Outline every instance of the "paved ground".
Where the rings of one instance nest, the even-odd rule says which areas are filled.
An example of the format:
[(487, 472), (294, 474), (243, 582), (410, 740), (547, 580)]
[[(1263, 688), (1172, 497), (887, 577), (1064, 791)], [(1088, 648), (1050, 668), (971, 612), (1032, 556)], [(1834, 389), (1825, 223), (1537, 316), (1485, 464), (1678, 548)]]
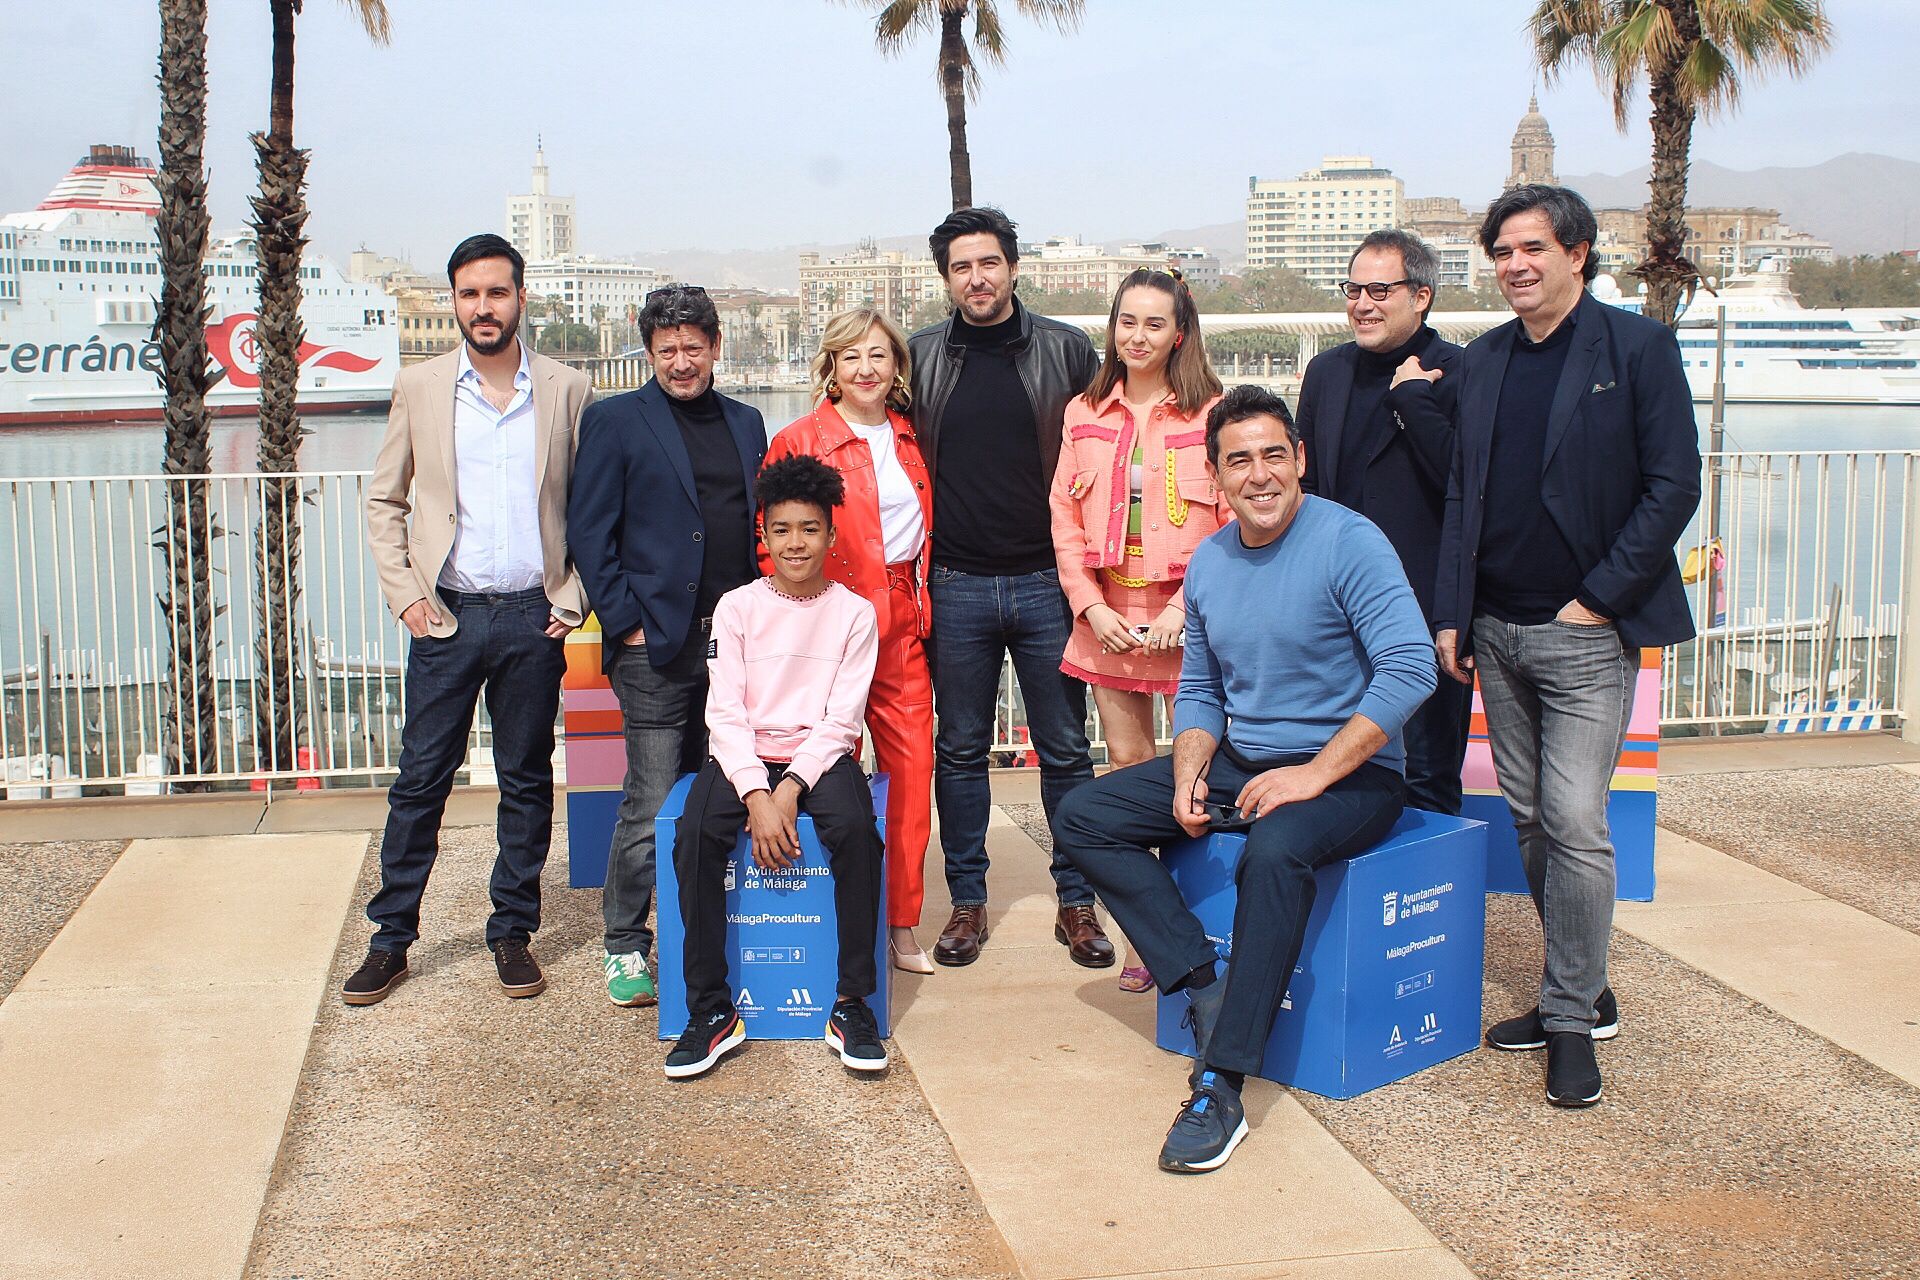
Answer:
[[(1920, 1274), (1912, 1205), (1920, 1202), (1920, 1092), (1644, 943), (1616, 931), (1610, 975), (1623, 1000), (1623, 1034), (1600, 1051), (1608, 1099), (1592, 1111), (1565, 1113), (1543, 1103), (1543, 1057), (1482, 1050), (1347, 1102), (1295, 1091), (1305, 1108), (1413, 1210), (1422, 1223), (1486, 1280), (1531, 1280), (1550, 1275), (1659, 1280), (1750, 1280), (1754, 1277), (1912, 1277)], [(1529, 902), (1489, 898), (1485, 1003), (1489, 1021), (1525, 1007), (1537, 998), (1539, 930)], [(1038, 805), (1008, 810), (1040, 844), (1051, 843)]]
[(482, 942), (492, 830), (447, 830), (409, 980), (383, 1005), (349, 1010), (330, 994), (362, 957), (368, 931), (358, 913), (375, 881), (372, 855), (350, 911), (246, 1274), (259, 1280), (409, 1276), (587, 1278), (638, 1276), (1000, 1277), (1016, 1274), (998, 1235), (904, 1062), (879, 1080), (853, 1078), (820, 1043), (754, 1043), (706, 1079), (676, 1084), (663, 1078), (654, 1011), (614, 1009), (599, 985), (599, 896), (551, 879), (535, 950), (549, 974), (549, 992), (529, 1001), (503, 998)]
[(1689, 776), (1662, 780), (1660, 819), (1662, 825), (1909, 931), (1920, 931), (1920, 776), (1896, 766)]
[(111, 866), (125, 844), (123, 840), (87, 841), (64, 840), (41, 843), (0, 843), (0, 1000), (6, 997)]

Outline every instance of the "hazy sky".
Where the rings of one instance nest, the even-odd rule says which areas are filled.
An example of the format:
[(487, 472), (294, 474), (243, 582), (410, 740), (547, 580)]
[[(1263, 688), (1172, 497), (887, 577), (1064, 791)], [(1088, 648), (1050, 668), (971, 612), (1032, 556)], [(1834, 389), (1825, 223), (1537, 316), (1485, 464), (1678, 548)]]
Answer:
[[(505, 194), (526, 190), (536, 133), (544, 134), (554, 191), (578, 197), (581, 248), (607, 254), (695, 247), (725, 249), (923, 233), (947, 207), (946, 136), (930, 37), (894, 60), (873, 49), (869, 9), (814, 0), (391, 0), (393, 44), (373, 47), (338, 0), (308, 0), (300, 25), (297, 141), (312, 149), (310, 235), (336, 258), (361, 245), (436, 264), (462, 234), (501, 227)], [(1239, 218), (1249, 175), (1289, 177), (1331, 153), (1367, 153), (1405, 178), (1408, 194), (1486, 199), (1506, 174), (1510, 136), (1534, 79), (1521, 29), (1529, 0), (1091, 0), (1078, 34), (1063, 36), (1015, 17), (1004, 0), (1012, 50), (969, 111), (977, 199), (1002, 204), (1033, 237), (1076, 232), (1094, 240)], [(31, 208), (91, 142), (124, 142), (155, 154), (157, 6), (152, 0), (6, 4), (0, 23), (0, 119), (7, 124), (0, 211)], [(1738, 116), (1697, 129), (1694, 156), (1736, 168), (1812, 163), (1852, 150), (1920, 159), (1920, 112), (1913, 111), (1920, 5), (1916, 0), (1828, 0), (1836, 46), (1804, 80), (1753, 84)], [(209, 158), (216, 230), (242, 224), (254, 176), (248, 131), (265, 126), (269, 73), (267, 0), (211, 0)], [(1643, 117), (1623, 136), (1589, 75), (1581, 71), (1540, 93), (1564, 173), (1623, 172), (1646, 162), (1649, 135)]]

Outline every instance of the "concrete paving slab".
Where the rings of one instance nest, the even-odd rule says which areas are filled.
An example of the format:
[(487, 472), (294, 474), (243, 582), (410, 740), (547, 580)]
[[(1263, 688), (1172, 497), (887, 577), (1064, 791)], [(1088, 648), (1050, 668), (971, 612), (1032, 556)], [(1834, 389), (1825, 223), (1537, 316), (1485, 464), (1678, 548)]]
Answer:
[(264, 796), (248, 792), (223, 792), (161, 797), (103, 796), (72, 800), (7, 802), (4, 811), (9, 839), (23, 841), (92, 840), (243, 834), (255, 831), (267, 806)]
[(93, 1280), (240, 1276), (305, 1053), (315, 1008), (366, 841), (362, 834), (325, 837), (231, 837), (133, 842), (0, 1009), (0, 1277), (86, 1276)]
[(1660, 773), (1666, 776), (1683, 776), (1692, 774), (1857, 767), (1894, 763), (1920, 763), (1920, 746), (1905, 742), (1896, 731), (1824, 734), (1742, 735), (1669, 739), (1661, 742)]
[(1656, 904), (1663, 909), (1685, 907), (1701, 908), (1748, 904), (1823, 901), (1822, 894), (1722, 853), (1665, 828), (1656, 829)]
[(61, 841), (44, 843), (0, 844), (0, 1001), (7, 997), (118, 857), (124, 841)]
[(1379, 1280), (1386, 1276), (1396, 1280), (1453, 1280), (1472, 1273), (1464, 1271), (1459, 1260), (1443, 1247), (1412, 1250), (1385, 1250), (1364, 1254), (1349, 1254), (1332, 1257), (1257, 1263), (1243, 1266), (1201, 1267), (1169, 1271), (1120, 1273), (1099, 1280)]
[[(1662, 897), (1651, 904), (1620, 904), (1616, 926), (1909, 1083), (1920, 1087), (1920, 937), (1854, 908), (1825, 899), (1789, 896), (1798, 886), (1692, 841), (1668, 839), (1657, 845), (1657, 871), (1663, 886)], [(1670, 882), (1727, 885), (1731, 901), (1666, 900), (1664, 885)], [(1739, 897), (1743, 885), (1772, 898)]]
[[(1025, 1275), (1038, 1278), (1152, 1275), (1379, 1275), (1379, 1270), (1288, 1270), (1297, 1261), (1327, 1268), (1344, 1255), (1381, 1253), (1420, 1260), (1426, 1275), (1461, 1277), (1472, 1274), (1285, 1091), (1258, 1080), (1246, 1092), (1252, 1132), (1227, 1168), (1203, 1178), (1179, 1178), (1159, 1172), (1154, 1157), (1185, 1091), (1186, 1060), (1153, 1047), (1151, 998), (1118, 991), (1116, 970), (1077, 970), (1052, 938), (1054, 900), (1046, 853), (997, 809), (989, 833), (995, 930), (977, 963), (923, 979), (895, 1036)], [(943, 918), (949, 904), (937, 874), (929, 879), (927, 918)]]

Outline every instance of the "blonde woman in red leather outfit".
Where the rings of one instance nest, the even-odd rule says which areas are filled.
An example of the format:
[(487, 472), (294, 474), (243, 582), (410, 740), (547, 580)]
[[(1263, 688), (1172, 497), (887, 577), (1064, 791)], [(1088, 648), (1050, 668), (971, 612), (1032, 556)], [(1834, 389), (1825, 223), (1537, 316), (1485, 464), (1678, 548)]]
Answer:
[[(1206, 470), (1205, 415), (1223, 389), (1208, 363), (1191, 294), (1176, 273), (1140, 268), (1123, 280), (1110, 313), (1103, 364), (1091, 388), (1066, 407), (1059, 465), (1049, 494), (1059, 577), (1075, 620), (1061, 670), (1089, 684), (1101, 718), (1110, 768), (1119, 769), (1151, 759), (1156, 752), (1152, 697), (1172, 698), (1178, 682), (1184, 621), (1182, 580), (1191, 551), (1232, 516)], [(1151, 989), (1151, 979), (1142, 967), (1124, 966), (1119, 985), (1130, 992)]]
[(879, 624), (879, 652), (865, 717), (879, 769), (890, 775), (886, 835), (888, 952), (896, 969), (931, 974), (935, 968), (913, 935), (922, 909), (925, 857), (931, 834), (931, 785), (934, 763), (932, 692), (924, 644), (930, 615), (925, 584), (932, 495), (925, 464), (906, 411), (911, 403), (906, 335), (879, 310), (858, 307), (830, 319), (811, 369), (819, 406), (784, 429), (770, 442), (766, 462), (801, 453), (818, 457), (844, 476), (847, 499), (834, 515), (838, 537), (828, 556), (827, 575), (873, 603)]

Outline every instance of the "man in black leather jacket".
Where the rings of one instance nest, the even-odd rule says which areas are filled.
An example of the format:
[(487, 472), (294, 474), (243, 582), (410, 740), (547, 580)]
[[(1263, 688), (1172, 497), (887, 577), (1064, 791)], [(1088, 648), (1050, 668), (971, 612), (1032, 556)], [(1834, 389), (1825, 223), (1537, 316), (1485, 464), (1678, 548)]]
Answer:
[[(1011, 653), (1042, 778), (1042, 799), (1049, 818), (1068, 790), (1091, 778), (1084, 685), (1059, 670), (1072, 622), (1055, 567), (1048, 490), (1058, 458), (1065, 405), (1091, 385), (1099, 358), (1085, 333), (1028, 312), (1015, 296), (1019, 255), (1014, 225), (999, 209), (969, 208), (954, 211), (931, 233), (930, 247), (953, 300), (954, 314), (910, 339), (914, 423), (934, 486), (931, 568), (933, 678), (937, 717), (935, 795), (953, 913), (933, 954), (942, 965), (971, 964), (987, 937), (986, 836), (991, 802), (988, 769), (1003, 655)], [(1115, 954), (1093, 911), (1093, 889), (1057, 850), (1051, 867), (1060, 904), (1055, 933), (1077, 964), (1111, 966)]]

